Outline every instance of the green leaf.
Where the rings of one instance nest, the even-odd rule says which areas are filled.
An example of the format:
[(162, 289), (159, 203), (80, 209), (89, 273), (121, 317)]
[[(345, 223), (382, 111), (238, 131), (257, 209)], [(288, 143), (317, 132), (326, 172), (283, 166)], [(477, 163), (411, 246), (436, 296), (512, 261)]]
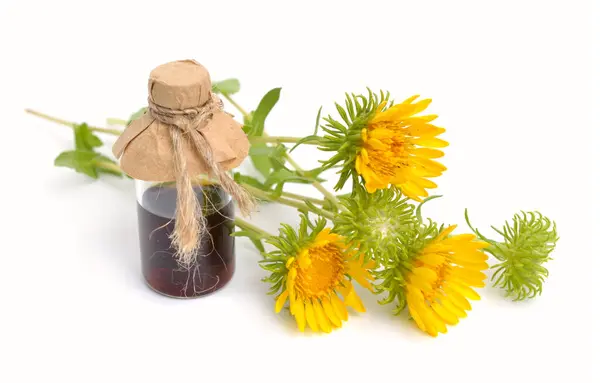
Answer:
[(137, 119), (147, 112), (147, 107), (142, 107), (144, 108), (140, 108), (139, 110), (132, 114), (127, 122), (126, 126), (128, 126), (133, 120)]
[(107, 167), (103, 167), (100, 163), (108, 163), (112, 164), (117, 165), (116, 161), (112, 159), (102, 155), (99, 155), (93, 159), (93, 163), (96, 167), (97, 172), (102, 173), (110, 174), (115, 176), (122, 177), (124, 173), (122, 171), (115, 169)]
[(93, 134), (86, 123), (82, 123), (73, 127), (75, 146), (76, 150), (93, 152), (95, 147), (99, 147), (103, 145), (103, 144), (99, 137)]
[(318, 113), (316, 119), (315, 129), (314, 130), (313, 135), (317, 135), (319, 127), (320, 124), (318, 123), (320, 122), (322, 109), (323, 107), (321, 106), (318, 111)]
[(240, 91), (240, 83), (238, 79), (232, 78), (224, 80), (215, 82), (212, 85), (212, 91), (217, 94), (226, 94), (231, 95), (236, 93)]
[(97, 180), (99, 173), (103, 173), (110, 174), (121, 177), (124, 176), (122, 172), (109, 166), (103, 166), (103, 164), (116, 164), (116, 162), (112, 159), (92, 151), (82, 150), (64, 151), (57, 156), (53, 164), (58, 167), (67, 167), (75, 170), (76, 172), (85, 174)]
[(269, 186), (276, 184), (284, 183), (288, 182), (303, 183), (311, 183), (317, 181), (323, 181), (313, 176), (314, 175), (310, 173), (305, 175), (301, 175), (286, 168), (284, 168), (273, 172), (266, 178), (265, 185)]
[(241, 174), (242, 173), (235, 173), (234, 176), (234, 180), (239, 183), (247, 184), (254, 187), (264, 191), (269, 191), (270, 189), (257, 179), (253, 177)]
[(284, 182), (280, 182), (282, 183), (277, 184), (272, 194), (274, 198), (280, 198), (283, 193)]
[(290, 152), (291, 152), (296, 149), (299, 145), (303, 144), (306, 142), (316, 141), (319, 142), (321, 141), (321, 137), (317, 135), (312, 135), (304, 137), (297, 142), (290, 150)]
[(66, 167), (74, 169), (77, 172), (85, 174), (95, 179), (98, 179), (98, 173), (96, 167), (92, 161), (100, 155), (89, 151), (73, 150), (75, 151), (66, 151), (61, 153), (54, 161), (54, 165), (58, 167)]
[[(266, 178), (270, 175), (271, 171), (271, 162), (269, 156), (261, 155), (250, 155), (251, 161), (256, 169)], [(257, 151), (263, 151), (267, 150), (267, 145), (263, 143), (252, 144), (252, 148)]]
[(274, 88), (265, 94), (261, 100), (257, 108), (253, 113), (248, 130), (246, 133), (250, 136), (262, 136), (264, 131), (265, 120), (279, 99), (280, 95), (281, 88)]
[(244, 125), (243, 127), (243, 131), (248, 134), (248, 133), (252, 128), (252, 120), (254, 115), (254, 111), (250, 111), (247, 115), (244, 115), (243, 120)]
[(279, 144), (275, 147), (273, 147), (273, 151), (269, 157), (273, 170), (276, 171), (285, 168), (286, 161), (285, 156), (287, 152), (287, 148), (283, 144)]
[(248, 237), (258, 250), (259, 252), (264, 253), (265, 251), (264, 245), (263, 245), (261, 241), (255, 238)]

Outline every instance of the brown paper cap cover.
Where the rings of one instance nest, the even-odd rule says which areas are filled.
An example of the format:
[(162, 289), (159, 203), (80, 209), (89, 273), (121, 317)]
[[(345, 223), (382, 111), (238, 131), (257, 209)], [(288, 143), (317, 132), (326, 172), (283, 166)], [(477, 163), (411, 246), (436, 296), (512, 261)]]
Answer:
[[(149, 181), (171, 181), (175, 180), (173, 152), (170, 129), (177, 129), (152, 118), (149, 112), (130, 123), (113, 147), (113, 152), (120, 161), (120, 166), (125, 173), (134, 178)], [(160, 106), (176, 110), (200, 107), (211, 99), (211, 81), (208, 71), (200, 64), (192, 60), (170, 62), (157, 67), (151, 72), (148, 83), (149, 98)], [(214, 158), (225, 171), (239, 166), (248, 155), (249, 147), (248, 139), (239, 123), (228, 114), (216, 109), (211, 119), (197, 127), (212, 149)], [(186, 155), (188, 172), (192, 176), (207, 174), (208, 170), (190, 140), (185, 140), (184, 151)]]

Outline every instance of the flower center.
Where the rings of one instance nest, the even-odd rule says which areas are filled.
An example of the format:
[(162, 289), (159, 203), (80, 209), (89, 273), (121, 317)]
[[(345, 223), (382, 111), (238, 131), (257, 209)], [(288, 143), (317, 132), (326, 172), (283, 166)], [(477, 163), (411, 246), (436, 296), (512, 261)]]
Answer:
[(344, 276), (344, 265), (341, 251), (339, 247), (333, 244), (326, 245), (312, 248), (308, 250), (308, 256), (310, 263), (306, 266), (297, 268), (298, 272), (296, 282), (299, 290), (306, 298), (319, 298), (329, 294), (335, 290), (342, 280)]

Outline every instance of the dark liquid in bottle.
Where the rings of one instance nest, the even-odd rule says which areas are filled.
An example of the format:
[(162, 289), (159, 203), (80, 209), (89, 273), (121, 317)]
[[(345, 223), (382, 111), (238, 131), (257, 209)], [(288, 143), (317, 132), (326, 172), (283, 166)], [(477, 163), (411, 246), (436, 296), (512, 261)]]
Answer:
[(196, 194), (204, 209), (208, 234), (201, 237), (201, 244), (196, 254), (196, 262), (190, 267), (182, 267), (174, 257), (175, 250), (171, 246), (170, 235), (174, 229), (174, 221), (176, 202), (176, 189), (171, 187), (156, 187), (146, 190), (138, 207), (138, 215), (142, 270), (144, 277), (151, 288), (160, 293), (170, 296), (184, 298), (196, 297), (211, 293), (221, 288), (231, 280), (235, 268), (234, 239), (231, 235), (234, 230), (234, 204), (219, 186), (205, 186), (196, 190)]

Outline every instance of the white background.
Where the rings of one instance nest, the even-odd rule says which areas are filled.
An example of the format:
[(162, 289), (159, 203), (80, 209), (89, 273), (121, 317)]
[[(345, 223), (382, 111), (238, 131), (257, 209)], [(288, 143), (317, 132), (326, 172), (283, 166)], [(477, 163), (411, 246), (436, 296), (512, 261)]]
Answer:
[[(299, 381), (526, 382), (561, 381), (592, 382), (599, 363), (597, 301), (597, 228), (592, 228), (593, 185), (599, 183), (592, 153), (592, 125), (592, 70), (592, 21), (591, 4), (584, 1), (460, 1), (200, 1), (113, 1), (3, 1), (0, 6), (1, 88), (2, 239), (0, 287), (0, 382), (123, 382)], [(145, 103), (147, 76), (153, 67), (168, 61), (192, 57), (207, 66), (214, 80), (238, 76), (243, 86), (237, 100), (251, 110), (269, 88), (283, 86), (281, 101), (266, 122), (269, 134), (310, 135), (318, 106), (333, 114), (332, 101), (341, 101), (345, 91), (360, 92), (367, 87), (388, 89), (397, 100), (417, 93), (434, 99), (429, 111), (438, 114), (450, 145), (443, 160), (449, 170), (439, 180), (441, 199), (430, 203), (426, 213), (437, 220), (465, 227), (462, 212), (468, 206), (475, 224), (490, 234), (489, 224), (500, 225), (519, 209), (538, 210), (556, 220), (561, 236), (543, 295), (534, 301), (517, 304), (503, 298), (500, 291), (487, 287), (467, 319), (434, 340), (403, 319), (391, 316), (391, 306), (378, 306), (375, 297), (361, 292), (369, 313), (351, 318), (342, 329), (325, 336), (298, 333), (290, 317), (275, 314), (255, 252), (246, 240), (238, 240), (238, 268), (233, 281), (223, 292), (201, 299), (184, 301), (165, 298), (150, 291), (141, 280), (138, 253), (136, 206), (131, 182), (107, 177), (95, 182), (67, 169), (52, 167), (55, 156), (73, 145), (69, 129), (24, 114), (25, 106), (78, 122), (103, 125), (107, 117), (126, 117)], [(266, 205), (252, 220), (273, 232), (280, 221), (296, 223), (296, 214), (290, 209)], [(309, 168), (317, 163), (311, 150), (299, 150), (294, 156)], [(318, 195), (309, 188), (295, 190)]]

